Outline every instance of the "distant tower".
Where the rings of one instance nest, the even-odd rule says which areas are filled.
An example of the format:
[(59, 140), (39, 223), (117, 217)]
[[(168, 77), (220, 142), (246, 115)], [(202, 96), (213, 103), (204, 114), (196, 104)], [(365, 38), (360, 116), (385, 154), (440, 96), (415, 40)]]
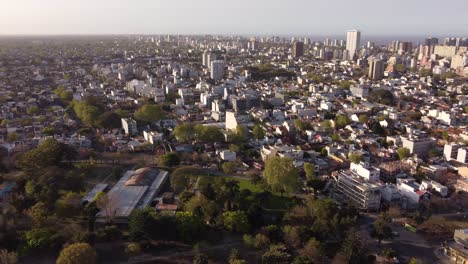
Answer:
[(382, 60), (374, 58), (370, 58), (369, 61), (369, 72), (368, 77), (373, 80), (379, 80), (383, 78), (384, 68), (384, 64)]
[(349, 58), (353, 58), (360, 46), (360, 41), (361, 35), (360, 31), (356, 30), (349, 30), (347, 33), (347, 37), (346, 50), (348, 50), (349, 56)]
[(303, 56), (304, 52), (304, 46), (303, 42), (295, 41), (293, 44), (293, 57), (298, 58), (302, 56)]
[(223, 61), (212, 61), (211, 64), (211, 76), (210, 74), (211, 79), (216, 80), (222, 80), (224, 76), (224, 69), (225, 65)]

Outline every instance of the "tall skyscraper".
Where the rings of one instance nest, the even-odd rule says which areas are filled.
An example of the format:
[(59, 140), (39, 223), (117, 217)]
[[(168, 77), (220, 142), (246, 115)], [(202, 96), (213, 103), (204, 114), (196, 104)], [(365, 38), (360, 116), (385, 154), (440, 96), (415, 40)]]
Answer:
[(360, 46), (360, 41), (361, 35), (360, 31), (356, 30), (350, 30), (348, 31), (347, 32), (347, 37), (346, 50), (348, 50), (349, 56), (349, 58), (353, 58)]
[(428, 46), (433, 46), (438, 45), (439, 39), (434, 37), (429, 37), (431, 38), (426, 38), (425, 41), (425, 45)]
[(295, 41), (293, 44), (293, 57), (298, 58), (302, 56), (303, 56), (304, 52), (304, 46), (303, 42)]
[(369, 70), (368, 77), (373, 80), (379, 80), (383, 78), (384, 68), (384, 63), (382, 60), (375, 58), (370, 58), (369, 61)]
[(223, 61), (212, 61), (211, 64), (211, 70), (210, 75), (211, 79), (216, 80), (222, 80), (224, 76), (224, 69), (225, 65)]

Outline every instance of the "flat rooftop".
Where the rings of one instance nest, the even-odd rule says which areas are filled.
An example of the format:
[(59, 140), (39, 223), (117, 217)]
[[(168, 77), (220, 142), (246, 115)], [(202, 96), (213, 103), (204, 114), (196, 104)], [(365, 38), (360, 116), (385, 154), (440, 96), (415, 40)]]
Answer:
[(127, 218), (135, 208), (143, 208), (149, 206), (152, 201), (159, 192), (162, 186), (168, 177), (169, 172), (152, 168), (145, 168), (144, 170), (140, 169), (135, 171), (131, 170), (126, 172), (108, 193), (108, 195), (111, 205), (111, 209), (106, 210), (102, 210), (97, 214), (98, 218), (105, 217), (108, 213), (112, 213), (114, 218)]

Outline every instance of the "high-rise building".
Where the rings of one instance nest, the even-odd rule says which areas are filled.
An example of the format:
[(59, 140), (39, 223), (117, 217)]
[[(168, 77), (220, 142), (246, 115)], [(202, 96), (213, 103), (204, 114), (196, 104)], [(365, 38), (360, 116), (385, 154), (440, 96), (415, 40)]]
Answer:
[(379, 80), (383, 78), (384, 68), (384, 64), (382, 60), (374, 58), (370, 58), (372, 59), (369, 59), (369, 72), (368, 77), (373, 80)]
[(211, 70), (210, 75), (211, 79), (216, 80), (222, 80), (224, 76), (224, 69), (225, 65), (223, 61), (212, 61), (211, 64)]
[(349, 30), (347, 33), (347, 37), (346, 50), (348, 50), (349, 56), (349, 58), (353, 58), (359, 48), (361, 35), (360, 31), (356, 30)]
[(426, 38), (425, 41), (424, 45), (425, 44), (427, 46), (433, 46), (438, 45), (439, 39), (434, 37), (429, 37), (431, 38)]
[(210, 70), (211, 68), (212, 62), (216, 60), (217, 58), (216, 54), (212, 53), (208, 53), (207, 58), (207, 66)]
[(303, 42), (295, 41), (293, 44), (293, 57), (298, 58), (302, 56), (303, 56), (304, 52), (304, 46)]
[(203, 66), (208, 68), (209, 66), (209, 52), (206, 50), (205, 50), (202, 56), (202, 64)]
[(399, 47), (399, 51), (404, 53), (409, 52), (411, 52), (412, 48), (412, 43), (410, 42), (400, 42)]

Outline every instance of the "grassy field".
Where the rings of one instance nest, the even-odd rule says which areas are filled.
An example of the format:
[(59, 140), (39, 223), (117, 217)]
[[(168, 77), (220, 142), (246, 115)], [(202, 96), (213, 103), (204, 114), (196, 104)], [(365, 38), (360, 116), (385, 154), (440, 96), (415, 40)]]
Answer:
[[(264, 209), (268, 211), (284, 211), (293, 206), (295, 202), (293, 198), (287, 196), (283, 196), (279, 193), (272, 192), (269, 197), (263, 205)], [(228, 179), (234, 180), (239, 182), (240, 191), (246, 189), (254, 193), (259, 193), (265, 191), (265, 188), (260, 184), (254, 184), (248, 179), (244, 179), (229, 177), (225, 177)]]

